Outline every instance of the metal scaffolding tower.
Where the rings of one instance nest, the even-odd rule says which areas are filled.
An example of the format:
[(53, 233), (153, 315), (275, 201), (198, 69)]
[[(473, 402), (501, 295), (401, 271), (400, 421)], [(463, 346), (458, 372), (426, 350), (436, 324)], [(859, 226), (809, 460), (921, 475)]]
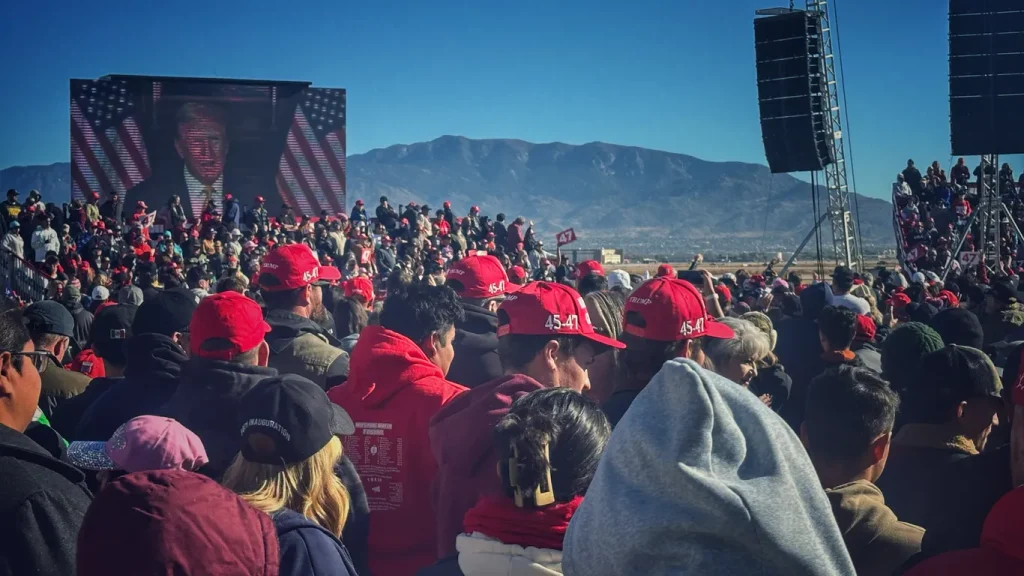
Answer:
[(832, 47), (832, 35), (828, 4), (828, 0), (806, 0), (806, 11), (819, 15), (821, 26), (821, 52), (819, 56), (820, 69), (823, 76), (821, 86), (823, 99), (825, 104), (821, 120), (826, 134), (830, 134), (829, 143), (834, 161), (824, 168), (825, 180), (828, 196), (828, 216), (831, 223), (834, 252), (837, 264), (863, 270), (863, 262), (857, 230), (850, 209), (850, 193), (847, 183), (847, 172), (842, 135), (839, 89), (836, 79), (835, 66)]

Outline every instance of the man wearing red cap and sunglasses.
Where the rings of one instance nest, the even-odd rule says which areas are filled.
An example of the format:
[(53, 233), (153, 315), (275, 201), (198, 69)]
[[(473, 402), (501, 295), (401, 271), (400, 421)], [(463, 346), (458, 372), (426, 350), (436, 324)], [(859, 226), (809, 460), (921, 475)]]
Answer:
[(342, 278), (336, 267), (322, 266), (306, 244), (291, 244), (275, 249), (266, 256), (260, 268), (259, 285), (267, 310), (266, 320), (271, 330), (267, 337), (270, 353), (269, 365), (282, 373), (298, 374), (311, 380), (326, 390), (345, 381), (348, 375), (348, 355), (339, 348), (340, 342), (310, 318), (327, 317), (322, 295), (322, 287)]
[(505, 375), (458, 396), (438, 412), (431, 422), (430, 434), (431, 448), (438, 462), (438, 473), (433, 494), (438, 526), (438, 557), (443, 559), (454, 554), (456, 537), (462, 530), (464, 515), (477, 501), (480, 496), (500, 492), (501, 486), (495, 471), (497, 456), (492, 438), (494, 425), (506, 415), (512, 402), (527, 393), (543, 388), (562, 387), (585, 393), (590, 387), (588, 370), (600, 353), (623, 348), (624, 344), (595, 332), (583, 298), (572, 287), (548, 282), (533, 282), (506, 296), (497, 311), (498, 354)]
[(603, 407), (613, 427), (620, 420), (634, 400), (667, 360), (679, 357), (689, 358), (700, 364), (704, 364), (703, 342), (708, 338), (730, 339), (734, 337), (733, 329), (716, 321), (708, 312), (705, 298), (716, 298), (714, 291), (706, 296), (689, 282), (669, 277), (659, 277), (646, 281), (627, 298), (624, 314), (624, 326), (621, 338), (627, 348), (621, 357), (621, 365), (625, 373), (625, 379)]

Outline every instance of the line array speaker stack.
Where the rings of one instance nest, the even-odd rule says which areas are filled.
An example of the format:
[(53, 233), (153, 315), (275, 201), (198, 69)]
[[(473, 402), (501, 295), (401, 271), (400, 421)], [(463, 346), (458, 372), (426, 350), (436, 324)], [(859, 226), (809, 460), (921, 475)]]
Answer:
[(819, 170), (834, 161), (831, 143), (832, 134), (826, 133), (825, 118), (827, 102), (822, 84), (824, 77), (822, 66), (822, 32), (820, 18), (815, 14), (803, 11), (796, 11), (785, 14), (755, 18), (754, 23), (758, 94), (763, 139), (767, 160), (772, 173), (806, 172)]
[(951, 153), (956, 156), (1024, 153), (1024, 0), (949, 0), (949, 12)]

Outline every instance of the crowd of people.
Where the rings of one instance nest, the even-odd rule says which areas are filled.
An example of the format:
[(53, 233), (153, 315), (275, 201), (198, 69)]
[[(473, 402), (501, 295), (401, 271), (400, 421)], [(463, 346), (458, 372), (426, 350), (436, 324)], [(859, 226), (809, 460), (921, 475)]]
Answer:
[[(937, 160), (931, 163), (923, 176), (911, 158), (893, 185), (893, 197), (907, 271), (913, 274), (920, 273), (924, 281), (934, 281), (946, 273), (946, 277), (955, 279), (962, 275), (978, 276), (983, 283), (988, 283), (988, 271), (982, 258), (959, 259), (960, 253), (995, 252), (995, 239), (982, 238), (982, 221), (971, 218), (984, 199), (983, 190), (998, 190), (998, 200), (1007, 210), (1000, 209), (999, 257), (997, 268), (1002, 276), (1020, 268), (1017, 248), (1020, 240), (1011, 224), (1011, 218), (1018, 228), (1024, 225), (1024, 174), (1015, 182), (1012, 167), (1004, 162), (997, 172), (986, 156), (972, 172), (961, 157), (951, 169), (949, 179)], [(972, 175), (975, 185), (971, 187)]]
[(384, 197), (371, 218), (360, 200), (350, 214), (269, 218), (264, 207), (211, 206), (200, 222), (175, 215), (176, 199), (154, 215), (145, 205), (126, 217), (114, 199), (57, 207), (32, 194), (24, 205), (12, 190), (2, 213), (9, 237), (30, 226), (31, 259), (49, 280), (47, 298), (28, 303), (9, 293), (0, 321), (0, 575), (335, 575), (362, 576), (707, 574), (930, 575), (1023, 574), (1024, 442), (1024, 314), (1013, 273), (983, 283), (968, 273), (948, 283), (890, 270), (866, 273), (839, 266), (828, 279), (738, 272), (714, 276), (695, 258), (688, 271), (664, 264), (649, 278), (547, 255), (526, 218), (484, 217), (475, 206), (464, 217), (411, 204), (394, 210)]

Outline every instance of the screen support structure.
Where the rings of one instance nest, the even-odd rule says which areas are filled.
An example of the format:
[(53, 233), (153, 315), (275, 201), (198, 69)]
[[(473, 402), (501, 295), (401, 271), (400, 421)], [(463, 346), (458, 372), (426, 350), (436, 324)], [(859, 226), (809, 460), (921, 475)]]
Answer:
[(828, 5), (828, 0), (806, 0), (806, 10), (820, 18), (822, 30), (820, 64), (824, 78), (821, 84), (823, 92), (822, 97), (827, 104), (823, 120), (826, 132), (832, 136), (829, 141), (834, 161), (824, 168), (826, 186), (828, 198), (827, 212), (831, 223), (834, 253), (837, 265), (842, 265), (863, 271), (863, 257), (859, 249), (860, 244), (850, 209), (850, 193), (847, 182), (847, 173), (842, 136), (839, 90), (836, 78), (834, 57), (832, 47), (832, 36)]

